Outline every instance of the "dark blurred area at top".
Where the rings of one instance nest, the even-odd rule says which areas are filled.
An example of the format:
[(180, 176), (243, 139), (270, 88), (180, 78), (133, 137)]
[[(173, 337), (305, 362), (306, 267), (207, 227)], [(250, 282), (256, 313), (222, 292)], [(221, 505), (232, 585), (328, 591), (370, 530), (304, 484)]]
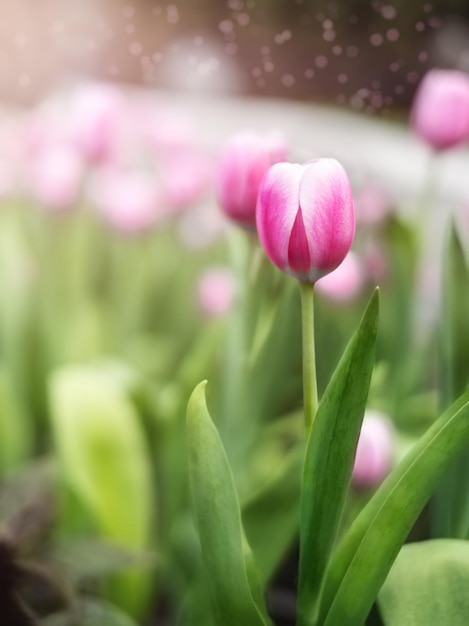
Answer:
[(116, 0), (41, 0), (1, 0), (3, 18), (0, 27), (0, 94), (4, 100), (28, 104), (65, 79), (84, 76), (149, 86), (223, 93), (265, 95), (341, 104), (372, 113), (407, 108), (422, 74), (430, 67), (452, 67), (469, 71), (469, 4), (467, 0), (410, 2), (403, 0), (364, 2), (360, 0), (195, 0), (160, 2), (149, 0), (122, 1)]

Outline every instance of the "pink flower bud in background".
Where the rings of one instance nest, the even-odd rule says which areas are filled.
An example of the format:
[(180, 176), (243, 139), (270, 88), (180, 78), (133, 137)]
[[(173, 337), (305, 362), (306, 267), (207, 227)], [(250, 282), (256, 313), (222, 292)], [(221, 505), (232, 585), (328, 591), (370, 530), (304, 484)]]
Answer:
[(326, 158), (310, 161), (303, 165), (284, 163), (275, 164), (268, 171), (261, 184), (257, 206), (257, 228), (260, 240), (270, 260), (283, 271), (296, 277), (301, 281), (313, 283), (333, 270), (343, 261), (350, 249), (354, 237), (355, 225), (354, 206), (349, 179), (343, 166), (334, 159)]
[(395, 442), (395, 436), (393, 424), (389, 418), (380, 412), (368, 410), (365, 414), (357, 446), (352, 478), (353, 482), (357, 487), (366, 488), (372, 488), (381, 483), (392, 468), (394, 458)]
[(358, 223), (373, 225), (381, 223), (391, 212), (392, 206), (390, 195), (383, 187), (375, 183), (371, 183), (362, 187), (358, 193), (355, 193), (355, 203), (356, 219)]
[(360, 262), (357, 256), (353, 252), (349, 252), (342, 263), (332, 272), (319, 280), (316, 285), (316, 290), (331, 300), (342, 302), (351, 299), (359, 294), (364, 284), (365, 276)]
[(168, 159), (164, 166), (164, 170), (162, 178), (163, 192), (166, 201), (170, 208), (178, 211), (186, 208), (196, 203), (208, 189), (212, 179), (212, 167), (205, 155), (203, 154), (190, 151)]
[(41, 205), (48, 209), (59, 211), (69, 208), (77, 202), (80, 193), (84, 172), (84, 165), (76, 151), (69, 145), (53, 144), (43, 148), (34, 158), (28, 167), (30, 172), (28, 181), (29, 191)]
[(115, 148), (125, 117), (125, 104), (123, 95), (120, 90), (111, 85), (96, 83), (82, 86), (78, 89), (73, 99), (70, 119), (70, 123), (73, 140), (82, 152), (86, 159), (92, 162), (102, 162), (110, 158)]
[(230, 269), (221, 267), (214, 267), (204, 272), (200, 277), (197, 286), (197, 301), (201, 312), (210, 317), (217, 317), (225, 315), (232, 309), (236, 296), (236, 284), (234, 274)]
[(416, 133), (435, 150), (442, 150), (450, 148), (469, 140), (469, 74), (456, 70), (441, 70), (435, 69), (429, 71), (424, 77), (415, 95), (411, 113), (411, 123)]
[(162, 214), (161, 203), (161, 193), (156, 184), (153, 177), (142, 172), (124, 172), (117, 170), (103, 173), (96, 180), (91, 194), (98, 210), (107, 222), (117, 230), (129, 234), (139, 233), (151, 227)]
[(256, 223), (256, 203), (261, 180), (272, 164), (285, 160), (287, 150), (284, 142), (278, 134), (260, 135), (250, 132), (243, 132), (232, 137), (223, 148), (220, 157), (218, 170), (216, 176), (216, 189), (219, 205), (228, 217), (243, 226), (254, 228)]

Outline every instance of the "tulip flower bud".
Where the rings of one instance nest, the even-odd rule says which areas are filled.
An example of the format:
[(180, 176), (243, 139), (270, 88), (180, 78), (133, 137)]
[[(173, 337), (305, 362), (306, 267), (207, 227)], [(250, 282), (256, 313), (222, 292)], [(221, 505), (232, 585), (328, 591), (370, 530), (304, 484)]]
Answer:
[(286, 147), (282, 139), (275, 134), (264, 136), (249, 132), (245, 132), (236, 135), (227, 143), (221, 153), (217, 177), (217, 195), (219, 204), (228, 217), (243, 226), (250, 228), (255, 228), (256, 220), (256, 206), (258, 193), (262, 178), (270, 166), (286, 158)]
[(236, 284), (234, 275), (228, 268), (218, 267), (214, 267), (205, 271), (199, 279), (197, 286), (197, 299), (200, 310), (209, 317), (217, 317), (225, 315), (232, 309), (236, 296)]
[(352, 478), (357, 487), (370, 488), (378, 485), (384, 479), (391, 469), (394, 455), (394, 430), (391, 422), (387, 416), (377, 411), (368, 410), (365, 414), (357, 447)]
[(287, 163), (279, 163), (272, 166), (264, 177), (259, 192), (257, 207), (257, 228), (260, 240), (270, 260), (283, 271), (294, 276), (303, 282), (315, 283), (318, 279), (333, 271), (344, 259), (351, 247), (355, 229), (354, 206), (350, 184), (343, 166), (334, 159), (326, 158), (310, 161), (303, 165)]
[(411, 123), (416, 133), (432, 147), (436, 150), (444, 150), (455, 146), (469, 139), (469, 77), (466, 73), (456, 70), (439, 70), (435, 69), (428, 72), (423, 79), (417, 91), (414, 101), (411, 114)]

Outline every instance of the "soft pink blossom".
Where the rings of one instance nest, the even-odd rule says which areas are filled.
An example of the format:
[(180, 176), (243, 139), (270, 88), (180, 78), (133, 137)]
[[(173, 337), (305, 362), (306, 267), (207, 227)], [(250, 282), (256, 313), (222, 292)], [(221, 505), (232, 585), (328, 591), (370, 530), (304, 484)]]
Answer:
[(221, 152), (216, 177), (216, 189), (219, 205), (229, 218), (246, 227), (254, 227), (256, 222), (256, 205), (259, 188), (263, 177), (271, 165), (285, 159), (287, 152), (286, 144), (281, 136), (274, 133), (263, 135), (252, 132), (242, 132), (232, 137), (226, 144)]
[(132, 172), (115, 170), (101, 174), (95, 182), (92, 194), (97, 209), (108, 223), (117, 230), (128, 234), (137, 233), (150, 228), (158, 219), (161, 215), (161, 192), (151, 175), (141, 172)]
[(236, 283), (234, 275), (230, 269), (221, 267), (214, 267), (205, 271), (200, 277), (197, 286), (197, 300), (200, 310), (206, 315), (212, 317), (217, 317), (227, 314), (231, 309), (234, 303), (236, 296)]
[(163, 167), (162, 184), (166, 202), (171, 209), (178, 210), (184, 209), (196, 203), (208, 189), (213, 177), (211, 164), (204, 154), (194, 151), (186, 151), (176, 155), (174, 155), (166, 160)]
[(392, 204), (390, 194), (381, 186), (375, 183), (371, 183), (362, 187), (355, 195), (355, 204), (356, 218), (358, 223), (373, 225), (382, 222), (390, 213), (392, 209)]
[(356, 451), (352, 478), (355, 485), (364, 488), (371, 488), (380, 484), (392, 468), (395, 448), (395, 437), (393, 424), (389, 418), (381, 412), (368, 410), (365, 414)]
[(58, 211), (66, 209), (74, 205), (78, 200), (84, 173), (84, 165), (80, 157), (72, 147), (65, 144), (53, 144), (43, 148), (34, 158), (29, 165), (29, 176), (28, 181), (29, 191), (41, 205), (48, 209)]
[(442, 150), (450, 148), (469, 140), (469, 75), (462, 71), (433, 69), (426, 74), (420, 84), (415, 96), (411, 113), (411, 123), (416, 133), (435, 150)]
[(314, 283), (320, 278), (331, 272), (343, 261), (350, 249), (354, 236), (355, 226), (354, 205), (349, 179), (343, 166), (333, 158), (311, 160), (303, 165), (287, 163), (279, 163), (272, 166), (262, 181), (257, 204), (257, 228), (260, 240), (269, 258), (277, 267), (302, 281)]
[(118, 142), (119, 134), (122, 130), (125, 117), (125, 102), (122, 93), (117, 87), (103, 83), (81, 85), (75, 93), (72, 102), (69, 122), (73, 139), (86, 158), (93, 162), (104, 162), (112, 156)]
[(341, 264), (336, 269), (319, 280), (316, 285), (316, 290), (329, 299), (340, 302), (346, 301), (358, 295), (363, 287), (365, 279), (364, 272), (360, 261), (355, 253), (349, 252)]

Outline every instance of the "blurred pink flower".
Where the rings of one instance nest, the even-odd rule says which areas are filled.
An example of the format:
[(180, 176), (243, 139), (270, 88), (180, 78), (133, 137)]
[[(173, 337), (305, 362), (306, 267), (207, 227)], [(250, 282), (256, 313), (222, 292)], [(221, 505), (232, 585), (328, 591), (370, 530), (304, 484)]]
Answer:
[(381, 222), (391, 213), (392, 205), (390, 195), (383, 187), (375, 183), (370, 183), (362, 187), (358, 192), (354, 194), (356, 217), (358, 223), (373, 225)]
[(411, 123), (416, 133), (435, 150), (442, 150), (450, 148), (469, 140), (469, 75), (462, 71), (454, 70), (432, 69), (425, 75), (419, 86), (414, 99), (411, 114)]
[(341, 302), (351, 299), (359, 294), (364, 284), (365, 276), (360, 262), (357, 256), (354, 252), (350, 251), (340, 265), (332, 272), (317, 281), (316, 286), (316, 290), (329, 299)]
[(45, 147), (32, 158), (29, 164), (29, 175), (26, 180), (29, 191), (44, 208), (59, 211), (69, 208), (76, 204), (80, 194), (84, 173), (84, 165), (79, 155), (71, 146), (64, 144), (52, 144)]
[(211, 164), (204, 154), (193, 151), (187, 151), (167, 159), (163, 166), (162, 183), (165, 200), (171, 209), (177, 210), (181, 210), (195, 204), (203, 195), (208, 189), (213, 180), (213, 176)]
[(236, 296), (236, 283), (234, 274), (230, 269), (222, 267), (212, 267), (204, 272), (200, 277), (197, 284), (197, 301), (201, 312), (210, 317), (217, 317), (225, 315), (232, 309)]
[(252, 132), (242, 132), (233, 136), (222, 149), (216, 174), (216, 191), (219, 204), (226, 216), (243, 226), (255, 228), (256, 222), (256, 206), (259, 189), (262, 179), (271, 165), (285, 159), (287, 155), (287, 147), (282, 137), (277, 132), (263, 135)]
[(355, 485), (364, 488), (372, 488), (381, 483), (392, 468), (395, 448), (395, 436), (393, 424), (385, 414), (377, 411), (367, 410), (364, 417), (356, 452), (352, 478)]
[(118, 143), (119, 135), (122, 130), (126, 114), (125, 100), (122, 92), (115, 86), (103, 83), (91, 83), (79, 86), (73, 96), (69, 122), (73, 140), (82, 152), (86, 159), (92, 162), (103, 162), (111, 157)]
[(120, 231), (129, 234), (138, 233), (152, 227), (162, 214), (161, 192), (152, 176), (143, 172), (138, 172), (114, 170), (100, 173), (94, 183), (91, 195), (98, 211), (111, 226)]
[(355, 226), (354, 205), (349, 179), (343, 166), (335, 159), (326, 158), (310, 161), (302, 165), (287, 163), (278, 163), (272, 166), (262, 180), (259, 192), (256, 215), (259, 238), (269, 258), (277, 267), (301, 281), (313, 283), (335, 269), (344, 260), (350, 249), (354, 236)]

